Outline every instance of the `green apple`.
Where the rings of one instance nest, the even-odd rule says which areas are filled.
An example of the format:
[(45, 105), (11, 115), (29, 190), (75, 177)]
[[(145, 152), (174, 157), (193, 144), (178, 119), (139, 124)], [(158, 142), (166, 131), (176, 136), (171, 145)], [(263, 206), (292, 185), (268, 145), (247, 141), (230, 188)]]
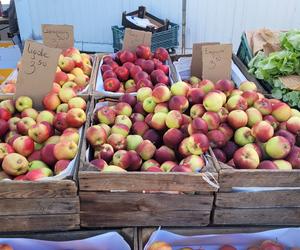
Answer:
[(252, 143), (255, 141), (255, 137), (251, 135), (251, 129), (247, 127), (241, 127), (235, 131), (234, 138), (235, 143), (239, 145), (239, 146), (243, 146), (247, 144)]
[(139, 135), (128, 135), (126, 139), (127, 141), (127, 149), (130, 150), (136, 150), (136, 149), (143, 140), (143, 138)]

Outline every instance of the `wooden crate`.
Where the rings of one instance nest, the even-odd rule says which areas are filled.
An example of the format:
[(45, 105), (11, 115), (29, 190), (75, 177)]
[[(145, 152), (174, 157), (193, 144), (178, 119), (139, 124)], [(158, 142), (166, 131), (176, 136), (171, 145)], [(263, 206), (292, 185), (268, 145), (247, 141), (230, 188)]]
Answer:
[(129, 245), (131, 249), (138, 250), (138, 228), (112, 228), (110, 229), (85, 230), (79, 230), (64, 232), (51, 232), (37, 233), (31, 234), (33, 233), (19, 234), (1, 234), (0, 238), (27, 238), (40, 240), (55, 241), (66, 241), (79, 240), (103, 234), (110, 232), (116, 232), (120, 234)]
[[(139, 172), (115, 173), (101, 173), (97, 171), (85, 160), (87, 145), (84, 139), (82, 146), (81, 162), (78, 175), (79, 181), (80, 210), (81, 226), (85, 228), (105, 227), (136, 226), (156, 226), (160, 225), (167, 226), (202, 226), (210, 224), (210, 218), (214, 196), (213, 193), (218, 189), (205, 182), (206, 173), (195, 174), (193, 173), (161, 173)], [(211, 172), (214, 178), (218, 178), (212, 162), (209, 157), (206, 169)], [(91, 125), (91, 119), (86, 123)]]
[[(203, 227), (195, 228), (189, 227), (183, 228), (173, 227), (163, 228), (161, 229), (166, 230), (175, 234), (186, 236), (208, 235), (211, 234), (225, 234), (246, 233), (254, 233), (279, 228), (277, 227), (269, 227), (271, 226), (265, 227), (227, 227), (219, 226), (221, 227), (215, 227), (209, 226), (211, 227)], [(143, 250), (148, 241), (149, 241), (150, 237), (154, 231), (158, 230), (158, 228), (139, 228), (138, 233), (138, 248), (139, 250)]]
[[(291, 225), (300, 225), (300, 170), (285, 171), (271, 170), (238, 170), (219, 162), (216, 167), (218, 169), (220, 190), (216, 193), (215, 208), (213, 212), (213, 224), (218, 225), (282, 225), (286, 226)], [(249, 188), (264, 188), (264, 191), (254, 192), (250, 192)], [(237, 188), (245, 188), (245, 191), (233, 191)], [(267, 188), (282, 188), (277, 190), (271, 190)]]
[(59, 181), (32, 182), (12, 181), (0, 181), (0, 233), (15, 232), (56, 231), (79, 229), (79, 198), (77, 194), (77, 184), (72, 180), (61, 180)]

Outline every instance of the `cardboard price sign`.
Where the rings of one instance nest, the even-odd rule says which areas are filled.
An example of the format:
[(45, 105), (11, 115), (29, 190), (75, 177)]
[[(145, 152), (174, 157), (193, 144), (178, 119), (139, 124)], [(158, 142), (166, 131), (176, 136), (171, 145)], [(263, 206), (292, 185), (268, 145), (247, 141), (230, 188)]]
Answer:
[(231, 67), (232, 49), (232, 45), (230, 44), (222, 44), (218, 45), (206, 45), (202, 46), (202, 79), (209, 79), (215, 82), (221, 79), (231, 79)]
[(143, 31), (135, 30), (128, 28), (126, 28), (125, 31), (123, 45), (123, 49), (125, 49), (133, 51), (137, 48), (136, 47), (142, 44), (147, 46), (151, 47), (152, 33)]
[(47, 93), (51, 91), (56, 70), (59, 56), (62, 50), (54, 48), (50, 48), (42, 44), (32, 41), (26, 41), (23, 52), (22, 59), (21, 57), (22, 65), (19, 72), (17, 80), (16, 97), (23, 96), (28, 96), (33, 99), (34, 105), (37, 109), (42, 109), (42, 99)]
[(65, 49), (72, 47), (74, 47), (74, 29), (72, 25), (58, 25), (44, 24), (42, 26), (43, 42), (46, 46), (54, 48), (58, 48)]

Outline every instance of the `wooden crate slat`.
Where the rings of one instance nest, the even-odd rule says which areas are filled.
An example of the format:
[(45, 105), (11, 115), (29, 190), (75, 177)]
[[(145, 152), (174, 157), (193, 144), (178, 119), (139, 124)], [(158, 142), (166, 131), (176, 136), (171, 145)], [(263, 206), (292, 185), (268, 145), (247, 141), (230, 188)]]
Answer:
[[(130, 192), (134, 192), (146, 190), (151, 191), (181, 191), (186, 192), (201, 191), (205, 191), (209, 192), (216, 191), (216, 188), (210, 185), (202, 178), (202, 174), (174, 173), (158, 173), (138, 172), (116, 173), (101, 173), (86, 171), (80, 171), (79, 174), (80, 191), (99, 191), (122, 190), (126, 190)], [(213, 175), (217, 180), (217, 173)]]
[(300, 187), (300, 170), (287, 171), (269, 170), (236, 170), (230, 169), (232, 170), (221, 170), (219, 174), (220, 191), (231, 191), (233, 187)]
[(215, 203), (217, 207), (230, 208), (265, 208), (288, 207), (300, 207), (300, 190), (285, 190), (281, 191), (273, 191), (251, 192), (239, 192), (223, 193), (217, 192)]
[(0, 199), (0, 216), (5, 215), (36, 215), (59, 214), (68, 214), (79, 213), (79, 197), (75, 198), (48, 198), (42, 199), (44, 198), (36, 199)]
[(133, 213), (131, 212), (127, 212), (113, 213), (102, 211), (101, 210), (93, 213), (89, 212), (81, 212), (81, 227), (89, 228), (102, 227), (146, 226), (158, 226), (162, 225), (167, 226), (207, 226), (210, 221), (210, 210), (194, 211), (142, 211)]
[(193, 210), (191, 211), (210, 210), (212, 207), (213, 199), (214, 199), (213, 195), (198, 195), (176, 194), (154, 194), (132, 193), (123, 193), (121, 192), (117, 193), (101, 192), (80, 192), (81, 211), (86, 212), (95, 212), (100, 210), (105, 211), (112, 213), (116, 213), (125, 211), (128, 212), (139, 212), (143, 211), (147, 212), (156, 211), (168, 211)]
[(75, 182), (71, 180), (61, 180), (59, 181), (35, 182), (18, 182), (4, 181), (0, 183), (0, 198), (9, 198), (13, 199), (18, 198), (44, 198), (67, 197), (77, 197), (77, 187)]
[(271, 208), (249, 209), (241, 209), (237, 208), (237, 209), (230, 208), (226, 209), (220, 208), (216, 208), (214, 212), (213, 220), (213, 224), (218, 225), (283, 225), (287, 226), (298, 225), (300, 224), (300, 208)]
[(45, 231), (62, 231), (78, 229), (80, 222), (79, 214), (58, 214), (54, 215), (37, 215), (15, 216), (0, 216), (0, 233), (7, 232), (22, 232)]

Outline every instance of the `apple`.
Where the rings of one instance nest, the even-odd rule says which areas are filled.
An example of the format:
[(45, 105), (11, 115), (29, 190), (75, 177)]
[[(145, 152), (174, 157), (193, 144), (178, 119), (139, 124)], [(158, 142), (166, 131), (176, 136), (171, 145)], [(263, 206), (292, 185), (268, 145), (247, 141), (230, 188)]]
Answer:
[(160, 112), (168, 114), (167, 113), (169, 112), (168, 105), (167, 103), (159, 103), (155, 106), (154, 113), (156, 113)]
[(129, 135), (126, 137), (127, 143), (127, 149), (130, 150), (136, 150), (136, 149), (138, 146), (143, 140), (143, 138), (139, 135)]
[(190, 117), (194, 119), (194, 118), (198, 117), (202, 117), (206, 111), (203, 105), (204, 104), (194, 104), (190, 109)]
[(1, 164), (5, 156), (9, 154), (14, 152), (14, 150), (12, 146), (11, 146), (7, 143), (0, 143), (0, 164)]
[(116, 124), (112, 126), (111, 131), (112, 134), (120, 134), (124, 136), (124, 137), (128, 137), (127, 136), (129, 133), (130, 129), (127, 125), (123, 124)]
[[(123, 64), (123, 67), (125, 67), (129, 70), (132, 69), (130, 68), (134, 66), (134, 63), (131, 62), (127, 62)], [(104, 65), (103, 64), (103, 66), (104, 66)], [(105, 69), (104, 68), (104, 70), (105, 70)]]
[(243, 97), (239, 95), (235, 95), (231, 97), (227, 100), (226, 107), (229, 111), (236, 110), (246, 110), (248, 107), (247, 100)]
[(161, 163), (160, 169), (164, 172), (171, 172), (173, 168), (174, 168), (179, 165), (175, 162), (173, 161), (168, 161), (164, 162), (162, 165)]
[(54, 171), (55, 175), (57, 175), (64, 171), (68, 166), (69, 166), (70, 162), (69, 160), (60, 160), (58, 161), (57, 161), (54, 167)]
[(218, 114), (220, 118), (220, 122), (222, 123), (227, 121), (228, 116), (229, 112), (225, 107), (221, 107), (221, 108), (218, 112)]
[(105, 91), (116, 92), (118, 91), (121, 85), (120, 81), (118, 79), (114, 78), (107, 78), (106, 80), (105, 78), (104, 85), (104, 89)]
[(254, 82), (248, 81), (244, 81), (239, 87), (240, 90), (243, 91), (257, 91), (257, 87)]
[(86, 132), (86, 138), (89, 143), (90, 144), (94, 147), (99, 146), (105, 143), (107, 139), (107, 134), (105, 130), (105, 129), (98, 125), (94, 125), (94, 126), (89, 127)]
[(273, 105), (272, 115), (277, 121), (281, 122), (286, 121), (292, 116), (292, 112), (290, 107), (285, 103), (281, 102), (278, 102)]
[(61, 88), (62, 87), (58, 84), (54, 82), (53, 81), (52, 91), (50, 91), (56, 94), (58, 94), (58, 93)]
[(152, 89), (148, 87), (144, 87), (140, 88), (137, 92), (137, 100), (140, 102), (142, 102), (147, 98), (152, 96)]
[(217, 128), (219, 127), (220, 123), (220, 118), (218, 114), (214, 112), (208, 111), (203, 114), (202, 119), (206, 122), (208, 126), (208, 130), (218, 129)]
[(143, 70), (144, 71), (149, 74), (151, 74), (151, 72), (155, 69), (155, 65), (153, 61), (149, 59), (150, 60), (146, 60), (141, 63), (141, 66)]
[(66, 119), (67, 113), (63, 112), (59, 112), (61, 113), (57, 113), (54, 118), (53, 125), (55, 129), (61, 132), (65, 130), (69, 126)]
[(143, 102), (143, 108), (146, 112), (151, 113), (153, 113), (156, 105), (156, 102), (155, 102), (153, 97), (151, 96), (149, 97), (147, 97)]
[(166, 126), (165, 122), (167, 114), (165, 113), (159, 112), (154, 114), (151, 120), (151, 127), (157, 130), (163, 130)]
[(233, 82), (229, 80), (223, 79), (224, 80), (220, 80), (215, 83), (215, 89), (222, 91), (227, 96), (229, 96), (231, 92), (234, 88), (234, 84)]
[(189, 79), (189, 83), (192, 85), (199, 83), (201, 81), (198, 77), (194, 76), (191, 76)]
[(188, 131), (190, 135), (194, 134), (195, 133), (202, 133), (207, 134), (208, 130), (208, 126), (207, 123), (201, 118), (198, 117), (194, 118), (192, 122), (188, 125)]
[(248, 119), (247, 126), (251, 127), (256, 123), (260, 121), (262, 121), (262, 113), (261, 115), (260, 111), (253, 107), (248, 108), (246, 111), (245, 111), (248, 117)]
[[(164, 83), (164, 84), (168, 83), (168, 79), (169, 80), (167, 76), (165, 75), (164, 71), (163, 71), (159, 69), (155, 69), (155, 70), (151, 72), (150, 76), (153, 83), (155, 84), (160, 83)], [(165, 82), (165, 78), (167, 78), (167, 82)]]
[(41, 150), (35, 150), (31, 155), (27, 157), (27, 160), (30, 162), (36, 160), (41, 160)]
[(277, 250), (284, 250), (285, 248), (284, 246), (277, 242), (269, 240), (266, 240), (262, 242), (260, 246), (260, 249), (263, 250), (270, 250), (268, 249)]
[(250, 128), (246, 127), (242, 127), (238, 129), (237, 129), (234, 134), (234, 139), (235, 143), (239, 145), (239, 146), (243, 146), (247, 144), (252, 143), (255, 141), (255, 137), (252, 135), (251, 130)]
[(257, 168), (258, 169), (269, 169), (278, 170), (278, 168), (272, 161), (268, 160), (265, 160), (261, 162), (260, 163)]
[(33, 102), (31, 98), (26, 96), (21, 96), (19, 97), (18, 97), (15, 103), (15, 106), (18, 112), (21, 112), (26, 109), (31, 108), (32, 108), (33, 104)]
[(175, 153), (172, 149), (168, 147), (163, 145), (155, 151), (154, 159), (161, 164), (165, 162), (166, 161), (174, 161), (176, 160)]
[(62, 71), (63, 70), (65, 72), (70, 72), (74, 69), (75, 65), (75, 63), (73, 59), (74, 58), (69, 57), (65, 57), (61, 55), (59, 58), (58, 65)]
[[(292, 110), (292, 116), (295, 116), (300, 117), (300, 111), (296, 110), (298, 109), (293, 109), (292, 107), (291, 112)], [(0, 105), (1, 107), (1, 102)], [(12, 110), (11, 112), (13, 113)]]
[(38, 111), (36, 111), (36, 110), (32, 108), (30, 108), (23, 110), (21, 113), (21, 118), (27, 117), (31, 117), (32, 119), (36, 120), (36, 119), (38, 115)]
[(294, 146), (296, 142), (296, 138), (295, 135), (290, 132), (286, 130), (281, 129), (279, 130), (274, 134), (277, 136), (281, 136), (286, 138), (289, 142), (292, 148)]
[(150, 78), (149, 74), (144, 71), (140, 71), (138, 72), (137, 72), (133, 78), (134, 80), (137, 84), (137, 86), (141, 86), (138, 84), (139, 81), (143, 79), (147, 79), (150, 80)]
[(213, 152), (218, 161), (225, 163), (227, 162), (227, 157), (225, 153), (222, 149), (216, 148), (215, 149), (214, 147)]
[(179, 95), (186, 96), (189, 91), (190, 88), (188, 84), (182, 81), (181, 81), (174, 83), (171, 87), (171, 91), (172, 95)]
[(130, 62), (134, 63), (136, 59), (136, 55), (132, 52), (127, 50), (124, 50), (120, 52), (120, 54), (119, 58), (121, 63), (123, 64), (127, 62)]
[(165, 145), (173, 149), (177, 149), (177, 147), (183, 139), (184, 138), (183, 134), (179, 129), (175, 128), (170, 128), (164, 133), (163, 137), (163, 141)]
[(163, 70), (162, 71), (166, 74), (164, 75), (169, 75), (169, 70), (170, 72), (169, 67), (168, 65), (160, 64), (156, 64), (155, 69)]
[(7, 121), (12, 117), (12, 114), (5, 108), (1, 108), (0, 106), (0, 119)]
[[(9, 130), (12, 131), (17, 131), (17, 124), (21, 119), (18, 117), (13, 117), (9, 119), (8, 122)], [(1, 121), (5, 122), (4, 120)]]
[(171, 93), (168, 87), (163, 85), (164, 86), (159, 86), (154, 88), (152, 92), (152, 96), (155, 103), (162, 103), (168, 101), (171, 97)]
[(50, 131), (46, 125), (42, 123), (39, 123), (32, 126), (28, 129), (28, 136), (36, 142), (38, 143), (42, 143), (46, 141), (50, 136)]
[(136, 149), (136, 151), (140, 156), (143, 160), (147, 160), (151, 159), (154, 155), (156, 150), (156, 148), (152, 142), (148, 140), (144, 140), (144, 141), (140, 143)]
[(142, 160), (136, 151), (132, 150), (131, 150), (126, 153), (129, 155), (130, 163), (128, 168), (126, 169), (131, 171), (135, 171), (139, 170), (142, 164)]
[(132, 123), (129, 117), (125, 115), (118, 115), (117, 117), (116, 115), (115, 121), (115, 125), (117, 124), (121, 124), (125, 125), (130, 129), (132, 127)]
[[(46, 144), (41, 150), (41, 160), (47, 164), (49, 166), (54, 166), (57, 161), (57, 160), (54, 155), (54, 148), (56, 144)], [(57, 143), (59, 143), (58, 141)]]
[(289, 142), (285, 137), (279, 136), (275, 136), (267, 141), (266, 146), (266, 151), (268, 155), (274, 159), (280, 159), (284, 158), (289, 154), (291, 150), (291, 146)]
[(273, 160), (273, 162), (279, 170), (292, 170), (292, 166), (291, 163), (285, 160)]
[(205, 93), (202, 89), (198, 88), (191, 88), (188, 90), (187, 97), (190, 103), (197, 104), (203, 103), (202, 102), (205, 95)]
[(65, 49), (63, 52), (63, 56), (68, 57), (72, 57), (72, 55), (76, 54), (80, 54), (79, 50), (73, 47), (72, 47)]
[(124, 169), (127, 169), (129, 167), (130, 163), (130, 154), (128, 154), (128, 151), (124, 150), (119, 150), (114, 153), (112, 161), (112, 164), (120, 167)]
[[(71, 88), (62, 88), (58, 93), (59, 98), (62, 102), (67, 103), (68, 103), (69, 100), (76, 96), (76, 95), (75, 91)], [(56, 106), (57, 107), (59, 104)]]
[(24, 156), (29, 156), (34, 150), (34, 141), (28, 136), (21, 136), (17, 138), (16, 138), (13, 143), (13, 147), (16, 152)]
[(254, 103), (256, 101), (259, 99), (259, 94), (258, 96), (257, 92), (248, 90), (249, 91), (244, 91), (241, 96), (245, 99), (246, 99), (248, 106), (249, 107), (251, 107)]
[(300, 117), (294, 116), (293, 116), (287, 120), (286, 124), (287, 130), (291, 132), (296, 135), (300, 133)]
[(197, 87), (201, 89), (206, 94), (211, 91), (215, 89), (215, 86), (213, 82), (209, 80), (205, 79), (202, 80), (202, 81), (197, 84)]
[(110, 107), (106, 106), (102, 106), (97, 112), (97, 117), (100, 123), (103, 123), (109, 125), (114, 124), (116, 116), (116, 114), (115, 110)]
[(0, 101), (0, 107), (3, 108), (7, 109), (11, 114), (14, 114), (16, 109), (15, 108), (15, 104), (13, 100), (8, 100), (10, 99), (6, 100)]
[(130, 75), (133, 79), (135, 76), (138, 72), (142, 71), (142, 70), (141, 66), (137, 65), (132, 66), (129, 70)]
[(267, 115), (271, 114), (273, 109), (272, 106), (271, 102), (267, 99), (265, 98), (261, 98), (263, 99), (258, 99), (258, 100), (254, 102), (254, 108), (255, 108), (260, 111), (262, 115)]
[(228, 123), (232, 128), (237, 129), (241, 127), (243, 127), (247, 125), (248, 121), (248, 117), (246, 112), (241, 110), (233, 110), (228, 114), (227, 121)]
[(127, 172), (126, 170), (118, 166), (113, 165), (109, 165), (107, 166), (106, 166), (103, 168), (101, 172), (104, 173), (116, 173), (123, 172)]
[(185, 165), (178, 165), (174, 166), (171, 170), (171, 172), (192, 172), (192, 169)]
[(242, 169), (256, 169), (258, 166), (260, 162), (259, 157), (257, 153), (253, 148), (249, 147), (241, 147), (243, 148), (239, 148), (234, 154), (233, 159), (235, 166)]
[(25, 176), (25, 180), (31, 181), (35, 181), (46, 177), (53, 176), (53, 173), (51, 169), (44, 167), (42, 168), (34, 169), (29, 171)]
[(263, 120), (269, 123), (273, 128), (275, 130), (278, 128), (279, 124), (279, 122), (271, 115), (268, 115), (264, 116)]
[(6, 174), (13, 176), (18, 176), (23, 174), (27, 172), (28, 170), (28, 162), (26, 158), (22, 155), (17, 153), (10, 153), (4, 157), (2, 164), (2, 168)]
[(117, 68), (114, 71), (116, 75), (119, 80), (119, 81), (124, 82), (128, 80), (129, 76), (129, 70), (125, 67), (121, 66)]
[(269, 140), (274, 134), (274, 130), (272, 126), (266, 121), (260, 121), (253, 125), (251, 132), (254, 137), (261, 142), (265, 142)]
[(107, 143), (111, 145), (112, 145), (113, 149), (116, 150), (120, 150), (125, 149), (127, 145), (125, 144), (127, 143), (126, 139), (123, 135), (119, 134), (111, 134), (107, 139)]
[(179, 153), (182, 157), (186, 157), (190, 155), (192, 155), (192, 154), (189, 150), (188, 146), (190, 142), (189, 140), (191, 139), (188, 137), (186, 138), (184, 138), (180, 143), (178, 147), (178, 151)]
[(205, 162), (203, 158), (203, 157), (195, 155), (191, 155), (185, 158), (181, 161), (179, 166), (184, 166), (189, 168), (194, 172), (201, 172), (202, 168), (205, 166)]
[(223, 105), (223, 100), (222, 96), (218, 93), (214, 92), (210, 92), (204, 97), (203, 102), (203, 104), (206, 110), (209, 111), (218, 112), (221, 108)]
[(287, 157), (286, 160), (292, 165), (293, 169), (300, 169), (300, 148), (296, 146), (294, 147), (293, 147), (291, 151)]
[(68, 81), (68, 76), (65, 72), (61, 71), (57, 72), (55, 74), (54, 82), (60, 85), (61, 86)]
[(118, 116), (119, 115), (125, 115), (129, 117), (132, 113), (132, 108), (128, 103), (122, 102), (118, 102), (114, 107), (114, 109)]
[(219, 130), (225, 135), (226, 141), (228, 141), (233, 137), (234, 133), (233, 129), (226, 123), (221, 123), (219, 126), (218, 130)]
[(213, 148), (220, 148), (226, 145), (226, 141), (227, 143), (225, 135), (220, 131), (218, 130), (212, 130), (207, 133), (207, 136), (209, 140), (210, 146)]
[(97, 146), (98, 152), (98, 158), (101, 159), (106, 160), (104, 161), (109, 162), (111, 161), (114, 154), (114, 149), (112, 145), (108, 144), (103, 144), (98, 147)]
[(151, 159), (146, 161), (142, 164), (141, 169), (141, 171), (148, 171), (146, 170), (152, 167), (160, 168), (160, 164), (156, 161), (153, 159)]
[(212, 91), (211, 92), (211, 93), (215, 93), (219, 94), (222, 99), (222, 105), (226, 104), (227, 98), (226, 94), (219, 90), (214, 90)]
[(183, 113), (186, 111), (189, 106), (189, 104), (188, 99), (184, 96), (172, 96), (170, 100), (169, 101), (169, 109), (172, 110), (177, 110)]
[(165, 118), (165, 122), (167, 127), (170, 128), (180, 128), (183, 122), (183, 118), (181, 113), (179, 111), (175, 110), (170, 110), (172, 111), (169, 111)]
[(119, 100), (121, 102), (128, 103), (132, 108), (136, 105), (137, 101), (136, 95), (135, 97), (134, 95), (127, 93), (126, 93), (120, 97)]
[(150, 59), (152, 54), (150, 49), (151, 48), (145, 45), (139, 45), (138, 47), (137, 45), (136, 51), (136, 55), (138, 58), (142, 58), (148, 60), (146, 59)]
[(138, 135), (143, 136), (143, 135), (149, 128), (149, 126), (145, 123), (147, 122), (142, 121), (138, 121), (134, 123), (132, 127), (132, 129), (133, 133)]
[(29, 161), (28, 167), (29, 165), (29, 171), (32, 171), (30, 170), (41, 168), (48, 167), (45, 163), (39, 160), (35, 160), (30, 162)]
[(82, 126), (85, 122), (86, 120), (86, 116), (85, 111), (79, 108), (73, 108), (69, 110), (68, 111), (66, 116), (66, 120), (69, 126), (76, 128), (78, 128)]
[(139, 113), (133, 113), (130, 117), (130, 118), (132, 122), (133, 123), (139, 121), (144, 121), (145, 118), (144, 115), (143, 115)]
[(21, 119), (17, 122), (16, 126), (18, 133), (19, 133), (23, 135), (27, 135), (28, 133), (28, 129), (32, 126), (36, 124), (36, 121), (30, 117), (25, 117)]
[(87, 106), (86, 102), (83, 98), (79, 97), (75, 97), (71, 98), (68, 102), (68, 109), (77, 108), (81, 108), (82, 110), (86, 110), (86, 106)]
[(187, 147), (190, 153), (194, 155), (201, 155), (207, 151), (209, 147), (209, 141), (208, 137), (204, 134), (200, 133), (195, 133), (197, 134), (194, 134), (189, 137)]
[[(102, 77), (104, 81), (109, 78), (117, 78), (117, 77), (116, 73), (112, 70), (108, 70), (104, 72), (102, 76)], [(116, 69), (119, 68), (118, 66)]]
[(78, 149), (77, 145), (75, 142), (65, 141), (61, 141), (54, 146), (54, 152), (53, 150), (54, 155), (57, 160), (71, 160), (76, 156)]

